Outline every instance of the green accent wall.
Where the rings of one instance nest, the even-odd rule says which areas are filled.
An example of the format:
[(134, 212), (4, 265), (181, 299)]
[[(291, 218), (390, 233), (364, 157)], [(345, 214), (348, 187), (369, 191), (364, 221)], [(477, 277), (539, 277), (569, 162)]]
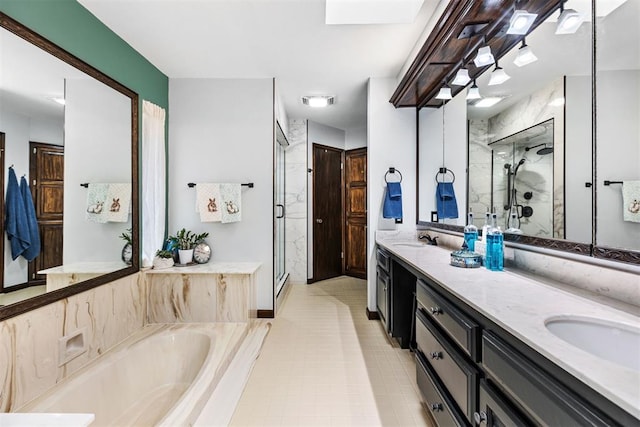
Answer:
[(168, 78), (153, 65), (75, 0), (0, 0), (0, 11), (11, 17), (134, 91), (138, 93), (141, 103), (143, 99), (154, 103), (166, 109), (168, 108)]

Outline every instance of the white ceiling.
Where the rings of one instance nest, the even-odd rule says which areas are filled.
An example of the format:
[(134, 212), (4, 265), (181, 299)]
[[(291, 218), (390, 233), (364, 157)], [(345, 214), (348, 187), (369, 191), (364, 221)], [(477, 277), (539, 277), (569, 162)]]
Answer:
[[(276, 78), (278, 89), (290, 118), (304, 118), (345, 130), (366, 127), (366, 83), (369, 77), (396, 78), (440, 1), (426, 0), (413, 23), (377, 25), (325, 25), (325, 0), (78, 0), (81, 4), (170, 78)], [(302, 105), (301, 95), (336, 95), (336, 105), (323, 109), (315, 109)]]

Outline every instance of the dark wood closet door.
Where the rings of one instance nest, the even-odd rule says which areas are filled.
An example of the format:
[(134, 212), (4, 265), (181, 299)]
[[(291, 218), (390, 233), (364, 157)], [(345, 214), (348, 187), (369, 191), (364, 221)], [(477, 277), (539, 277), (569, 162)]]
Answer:
[(345, 191), (346, 195), (345, 224), (345, 274), (361, 278), (367, 278), (367, 258), (366, 254), (367, 230), (367, 151), (365, 147), (360, 149), (345, 151)]
[(342, 175), (342, 164), (343, 152), (339, 149), (313, 144), (313, 277), (311, 281), (317, 281), (339, 276), (343, 274), (342, 251), (342, 214), (343, 210)]
[(34, 142), (30, 142), (30, 185), (40, 232), (41, 246), (41, 253), (29, 265), (29, 285), (44, 284), (46, 278), (43, 274), (38, 276), (37, 271), (48, 268), (62, 265), (63, 247), (63, 217), (64, 183), (64, 148), (59, 146)]

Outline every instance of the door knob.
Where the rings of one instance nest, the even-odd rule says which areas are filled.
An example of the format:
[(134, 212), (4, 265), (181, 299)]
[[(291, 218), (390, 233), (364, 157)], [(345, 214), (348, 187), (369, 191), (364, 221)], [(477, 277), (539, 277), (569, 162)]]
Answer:
[(319, 224), (323, 223), (323, 220), (321, 219), (316, 219), (316, 223), (320, 223)]

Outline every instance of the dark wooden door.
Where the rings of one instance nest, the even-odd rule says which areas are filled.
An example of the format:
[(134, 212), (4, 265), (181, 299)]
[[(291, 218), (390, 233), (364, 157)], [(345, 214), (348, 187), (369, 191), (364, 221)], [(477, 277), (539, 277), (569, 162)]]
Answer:
[(343, 245), (342, 216), (343, 209), (342, 162), (343, 154), (341, 150), (313, 143), (313, 265), (313, 282), (343, 275), (342, 249)]
[(365, 147), (359, 149), (346, 151), (345, 156), (345, 260), (345, 274), (363, 279), (367, 277), (367, 202), (367, 151)]
[(41, 253), (29, 265), (29, 285), (44, 284), (46, 277), (42, 275), (37, 275), (37, 271), (48, 268), (62, 265), (63, 247), (63, 213), (64, 179), (64, 151), (62, 147), (54, 145), (35, 142), (30, 142), (30, 186), (39, 227), (41, 243)]
[(0, 215), (0, 254), (2, 254), (2, 260), (0, 261), (2, 268), (0, 268), (0, 291), (4, 290), (4, 258), (5, 260), (4, 249), (5, 234), (4, 227), (5, 219), (4, 215), (5, 211), (4, 200), (5, 186), (4, 182), (5, 172), (5, 150), (4, 152), (5, 144), (5, 134), (0, 131), (0, 203), (0, 208), (2, 213)]

